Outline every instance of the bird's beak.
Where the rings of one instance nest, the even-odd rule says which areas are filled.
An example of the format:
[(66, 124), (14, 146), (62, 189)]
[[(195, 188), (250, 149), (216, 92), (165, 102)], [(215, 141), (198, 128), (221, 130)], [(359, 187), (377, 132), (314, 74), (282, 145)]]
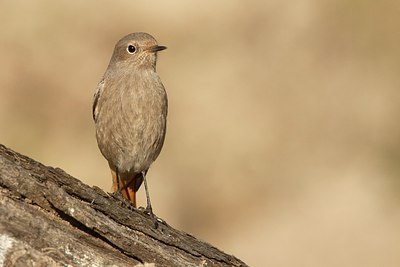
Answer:
[(168, 47), (164, 46), (154, 45), (156, 46), (152, 46), (147, 49), (146, 50), (150, 52), (156, 52), (164, 50)]

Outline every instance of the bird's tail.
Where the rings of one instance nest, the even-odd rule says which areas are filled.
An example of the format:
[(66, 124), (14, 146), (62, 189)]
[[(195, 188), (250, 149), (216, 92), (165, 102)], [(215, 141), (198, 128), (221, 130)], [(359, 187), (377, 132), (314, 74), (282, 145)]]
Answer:
[(121, 193), (124, 198), (131, 202), (134, 207), (137, 207), (136, 200), (136, 193), (140, 187), (143, 181), (143, 177), (142, 173), (118, 173), (118, 172), (111, 169), (113, 181), (113, 189), (114, 193)]

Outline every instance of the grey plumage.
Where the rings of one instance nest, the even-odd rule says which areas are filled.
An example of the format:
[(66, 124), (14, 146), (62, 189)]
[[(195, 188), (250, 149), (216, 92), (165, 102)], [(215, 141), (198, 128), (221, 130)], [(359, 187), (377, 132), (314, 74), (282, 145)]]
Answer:
[(93, 104), (93, 117), (95, 122), (97, 142), (101, 152), (109, 163), (111, 169), (119, 175), (121, 179), (130, 179), (138, 174), (146, 173), (152, 163), (156, 160), (163, 146), (166, 130), (167, 104), (167, 96), (163, 85), (156, 71), (157, 52), (166, 48), (162, 46), (158, 46), (156, 41), (151, 35), (144, 33), (134, 33), (126, 36), (117, 43), (107, 69), (95, 92)]

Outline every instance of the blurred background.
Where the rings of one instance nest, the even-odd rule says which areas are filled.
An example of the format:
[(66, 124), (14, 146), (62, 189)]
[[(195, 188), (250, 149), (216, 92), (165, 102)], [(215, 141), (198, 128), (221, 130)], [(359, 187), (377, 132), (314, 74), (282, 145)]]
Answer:
[[(0, 143), (46, 164), (59, 167), (86, 183), (111, 191), (111, 178), (107, 163), (97, 148), (91, 111), (93, 93), (107, 66), (116, 42), (127, 33), (142, 31), (152, 34), (167, 50), (160, 53), (157, 68), (169, 95), (169, 123), (164, 149), (148, 174), (149, 185), (156, 214), (176, 228), (189, 232), (254, 266), (399, 266), (400, 262), (400, 74), (400, 2), (347, 0), (329, 1), (243, 1), (235, 0), (207, 1), (65, 1), (15, 1), (3, 0), (0, 4)], [(146, 206), (142, 188), (139, 193), (139, 205)]]

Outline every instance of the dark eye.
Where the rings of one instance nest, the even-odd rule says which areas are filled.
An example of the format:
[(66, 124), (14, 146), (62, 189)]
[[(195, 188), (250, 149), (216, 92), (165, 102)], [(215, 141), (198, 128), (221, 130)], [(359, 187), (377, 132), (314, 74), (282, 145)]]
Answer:
[(130, 54), (131, 54), (135, 53), (136, 49), (137, 48), (133, 45), (128, 45), (127, 50)]

